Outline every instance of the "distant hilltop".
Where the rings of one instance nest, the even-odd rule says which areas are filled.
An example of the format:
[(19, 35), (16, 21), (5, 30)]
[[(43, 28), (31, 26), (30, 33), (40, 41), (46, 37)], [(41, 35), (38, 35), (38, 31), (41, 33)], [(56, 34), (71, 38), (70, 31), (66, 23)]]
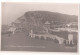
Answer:
[(28, 11), (30, 12), (26, 12), (24, 15), (28, 21), (28, 18), (32, 19), (33, 21), (33, 19), (38, 21), (42, 21), (40, 22), (45, 23), (47, 21), (48, 21), (52, 24), (66, 24), (72, 22), (77, 22), (78, 20), (78, 16), (72, 15), (63, 14), (55, 12), (43, 11)]
[(71, 23), (76, 22), (78, 22), (78, 16), (72, 15), (63, 14), (56, 12), (42, 11), (27, 11), (29, 12), (25, 12), (25, 14), (20, 17), (10, 24), (15, 26), (18, 27), (22, 27), (26, 29), (27, 30), (31, 29), (35, 29), (40, 30), (38, 29), (43, 30), (44, 30), (44, 26), (46, 21), (47, 21), (51, 24), (49, 25), (59, 25)]

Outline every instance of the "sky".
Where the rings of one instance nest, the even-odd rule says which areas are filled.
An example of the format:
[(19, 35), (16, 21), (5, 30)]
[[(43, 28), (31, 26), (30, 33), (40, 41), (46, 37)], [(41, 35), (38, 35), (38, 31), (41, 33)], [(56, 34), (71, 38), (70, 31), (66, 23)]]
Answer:
[(2, 24), (10, 24), (10, 23), (15, 21), (15, 20), (21, 16), (26, 12), (31, 11), (37, 11), (35, 10), (40, 11), (44, 11), (57, 12), (64, 14), (73, 15), (77, 15), (78, 17), (78, 11), (79, 9), (78, 4), (74, 3), (70, 4), (71, 3), (27, 3), (23, 2), (25, 3), (17, 2), (13, 3), (5, 2), (3, 3), (2, 4)]

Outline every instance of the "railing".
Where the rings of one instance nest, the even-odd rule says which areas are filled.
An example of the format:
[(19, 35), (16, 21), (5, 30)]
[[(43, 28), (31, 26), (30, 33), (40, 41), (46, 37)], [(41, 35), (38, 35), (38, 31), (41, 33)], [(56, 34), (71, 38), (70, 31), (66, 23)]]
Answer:
[(49, 29), (49, 30), (57, 32), (63, 31), (74, 32), (78, 32), (78, 30), (74, 28), (56, 28), (54, 29)]

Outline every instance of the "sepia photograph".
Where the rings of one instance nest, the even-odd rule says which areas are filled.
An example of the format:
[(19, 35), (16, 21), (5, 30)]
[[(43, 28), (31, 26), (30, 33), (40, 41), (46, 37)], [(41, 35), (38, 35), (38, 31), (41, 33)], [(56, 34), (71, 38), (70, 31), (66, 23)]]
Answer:
[(78, 15), (79, 9), (79, 4), (77, 3), (37, 3), (21, 2), (2, 2), (2, 8), (1, 6), (2, 11), (2, 15), (1, 32), (1, 51), (22, 51), (39, 52), (66, 52), (77, 53), (78, 51), (78, 43), (79, 45), (78, 40), (79, 42), (78, 37), (78, 21), (79, 13)]

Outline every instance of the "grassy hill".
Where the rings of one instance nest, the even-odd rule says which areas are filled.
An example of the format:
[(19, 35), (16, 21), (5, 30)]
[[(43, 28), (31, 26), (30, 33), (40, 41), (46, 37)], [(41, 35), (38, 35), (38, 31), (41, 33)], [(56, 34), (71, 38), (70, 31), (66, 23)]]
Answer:
[(54, 25), (59, 24), (65, 24), (71, 22), (77, 22), (78, 21), (78, 17), (74, 15), (71, 15), (63, 14), (55, 12), (43, 11), (28, 11), (30, 12), (26, 12), (24, 15), (28, 22), (29, 20), (27, 19), (30, 19), (37, 22), (38, 21), (39, 22), (40, 21), (43, 25), (44, 23), (44, 22), (48, 21), (52, 24), (56, 24)]
[[(49, 24), (56, 25), (67, 24), (73, 22), (78, 22), (78, 16), (72, 15), (63, 14), (55, 12), (43, 11), (27, 11), (29, 12), (24, 12), (26, 13), (13, 22), (15, 25), (15, 26), (19, 27), (20, 26), (24, 28), (26, 30), (31, 30), (29, 29), (38, 30), (45, 30), (44, 25), (45, 22), (48, 21), (51, 23)], [(17, 22), (18, 20), (19, 22), (20, 23)]]
[[(78, 16), (72, 15), (63, 14), (56, 12), (42, 11), (27, 11), (29, 12), (24, 12), (26, 13), (21, 16), (22, 17), (17, 18), (14, 22), (10, 23), (13, 24), (17, 27), (22, 27), (25, 34), (26, 32), (28, 36), (29, 31), (32, 29), (33, 29), (35, 33), (39, 32), (40, 31), (45, 31), (46, 26), (45, 28), (45, 22), (48, 21), (49, 21), (51, 25), (58, 25), (67, 24), (73, 22), (78, 22)], [(2, 31), (7, 30), (7, 25), (4, 27), (3, 25), (2, 27)]]

